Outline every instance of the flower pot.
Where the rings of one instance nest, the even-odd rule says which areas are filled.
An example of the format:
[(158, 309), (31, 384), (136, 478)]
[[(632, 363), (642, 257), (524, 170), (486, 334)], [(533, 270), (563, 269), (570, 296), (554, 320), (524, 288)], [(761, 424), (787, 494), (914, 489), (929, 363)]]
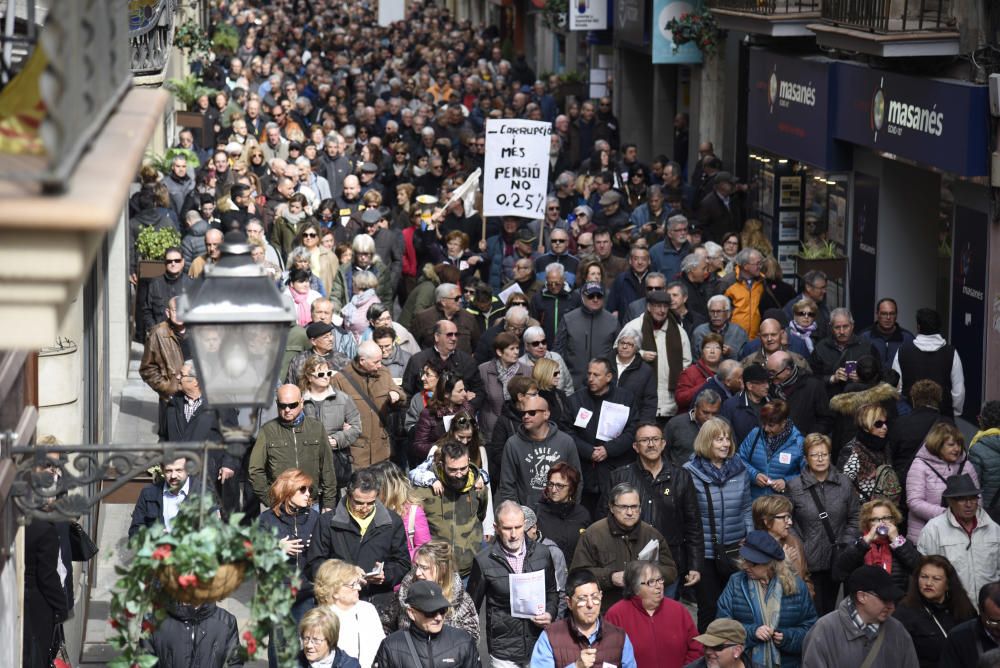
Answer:
[(796, 273), (800, 278), (810, 271), (820, 271), (824, 272), (829, 280), (834, 281), (841, 281), (846, 279), (847, 271), (847, 257), (823, 258), (815, 258), (813, 259), (805, 258), (799, 255), (795, 255)]
[(155, 278), (164, 275), (165, 271), (165, 264), (163, 260), (151, 260), (141, 259), (138, 264), (138, 276), (140, 279), (147, 278)]
[(160, 573), (160, 582), (175, 600), (193, 605), (199, 605), (211, 602), (217, 602), (227, 597), (237, 589), (243, 581), (247, 563), (241, 562), (220, 565), (212, 581), (201, 583), (192, 587), (182, 587), (178, 582), (178, 575), (174, 569), (169, 567), (163, 569)]

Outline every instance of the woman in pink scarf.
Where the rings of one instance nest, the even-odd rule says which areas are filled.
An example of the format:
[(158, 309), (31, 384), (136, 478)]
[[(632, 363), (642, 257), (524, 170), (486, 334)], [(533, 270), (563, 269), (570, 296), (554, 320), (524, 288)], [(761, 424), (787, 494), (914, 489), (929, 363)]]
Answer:
[(286, 282), (286, 289), (285, 294), (290, 297), (295, 307), (298, 324), (304, 327), (311, 322), (311, 303), (322, 296), (318, 292), (310, 288), (311, 275), (309, 271), (301, 269), (292, 269)]

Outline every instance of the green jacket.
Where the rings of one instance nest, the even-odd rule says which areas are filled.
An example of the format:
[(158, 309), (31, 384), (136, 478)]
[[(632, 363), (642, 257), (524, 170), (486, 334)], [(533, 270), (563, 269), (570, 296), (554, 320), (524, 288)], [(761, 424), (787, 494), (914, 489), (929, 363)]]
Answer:
[(325, 428), (321, 421), (305, 416), (301, 424), (294, 427), (286, 426), (277, 419), (268, 422), (260, 429), (250, 456), (248, 471), (253, 490), (260, 501), (270, 508), (270, 487), (278, 476), (286, 470), (297, 468), (313, 479), (312, 499), (324, 508), (332, 508), (336, 506), (337, 481), (333, 466), (333, 459)]
[[(351, 299), (353, 292), (348, 285), (350, 281), (348, 272), (352, 272), (351, 279), (355, 269), (354, 264), (341, 265), (334, 279), (333, 286), (329, 297), (334, 304), (334, 312), (339, 312)], [(390, 272), (380, 258), (376, 256), (371, 266), (367, 269), (376, 275), (378, 282), (376, 289), (376, 293), (382, 303), (387, 306), (392, 304), (396, 286), (392, 285)]]
[(474, 486), (475, 480), (482, 474), (473, 466), (470, 471), (466, 489), (461, 491), (453, 489), (443, 480), (444, 476), (438, 471), (437, 476), (444, 486), (444, 490), (441, 496), (435, 496), (430, 487), (417, 488), (432, 536), (452, 544), (459, 572), (464, 577), (470, 573), (475, 555), (481, 550), (483, 539), (483, 527), (482, 522), (486, 515), (488, 502), (488, 491), (486, 486), (477, 491)]

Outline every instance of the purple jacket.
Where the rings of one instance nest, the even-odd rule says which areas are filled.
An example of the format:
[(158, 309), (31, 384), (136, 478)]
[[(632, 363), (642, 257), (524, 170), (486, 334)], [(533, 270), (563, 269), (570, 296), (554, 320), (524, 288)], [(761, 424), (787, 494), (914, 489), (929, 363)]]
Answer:
[(907, 539), (915, 544), (919, 541), (920, 534), (927, 521), (945, 512), (946, 508), (941, 503), (947, 477), (963, 473), (969, 474), (978, 487), (978, 477), (974, 468), (964, 456), (958, 462), (950, 464), (927, 451), (926, 445), (921, 445), (909, 470), (906, 480), (907, 504), (909, 508)]

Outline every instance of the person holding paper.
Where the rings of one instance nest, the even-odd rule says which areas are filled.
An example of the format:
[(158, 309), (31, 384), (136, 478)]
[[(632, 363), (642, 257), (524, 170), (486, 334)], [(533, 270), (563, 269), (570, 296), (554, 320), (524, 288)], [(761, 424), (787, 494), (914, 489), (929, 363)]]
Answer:
[[(485, 600), (487, 643), (491, 668), (517, 668), (528, 663), (536, 640), (544, 629), (551, 624), (557, 612), (558, 604), (554, 568), (550, 552), (546, 547), (525, 537), (525, 519), (519, 503), (507, 500), (498, 506), (495, 515), (496, 540), (476, 555), (468, 583), (467, 590), (478, 610)], [(544, 611), (530, 618), (519, 618), (512, 614), (511, 575), (530, 574), (540, 572), (544, 573)]]
[(630, 391), (618, 387), (615, 383), (612, 363), (605, 357), (595, 357), (588, 363), (585, 391), (575, 393), (567, 402), (567, 411), (563, 417), (564, 428), (574, 439), (582, 466), (583, 482), (582, 504), (597, 518), (605, 514), (603, 502), (610, 487), (611, 471), (627, 464), (635, 457), (632, 448), (638, 417), (635, 398)]
[(601, 604), (603, 596), (597, 578), (591, 571), (584, 569), (569, 574), (566, 585), (566, 599), (570, 615), (549, 626), (539, 637), (535, 644), (531, 657), (530, 668), (563, 668), (567, 666), (578, 668), (597, 668), (612, 666), (616, 668), (636, 668), (637, 664), (632, 643), (623, 629), (601, 618)]
[(640, 494), (635, 487), (627, 483), (619, 483), (610, 490), (609, 516), (592, 524), (580, 538), (570, 566), (571, 572), (581, 568), (590, 569), (596, 577), (603, 593), (602, 612), (623, 598), (624, 568), (631, 561), (638, 559), (654, 561), (658, 563), (666, 586), (670, 586), (677, 578), (677, 568), (668, 545), (662, 534), (650, 525), (640, 520)]

